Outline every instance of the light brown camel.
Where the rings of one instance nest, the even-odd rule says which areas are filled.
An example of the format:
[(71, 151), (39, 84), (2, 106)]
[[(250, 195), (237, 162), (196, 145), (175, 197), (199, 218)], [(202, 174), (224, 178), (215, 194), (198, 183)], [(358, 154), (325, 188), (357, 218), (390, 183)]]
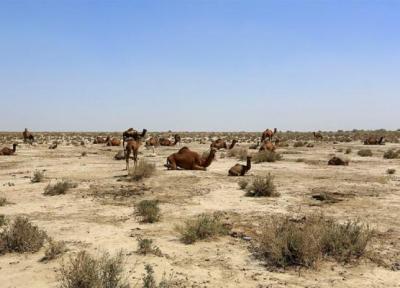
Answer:
[(365, 138), (364, 145), (383, 145), (384, 143), (384, 137), (381, 137), (379, 138), (375, 136), (371, 136), (366, 139)]
[(247, 156), (247, 165), (237, 164), (230, 168), (229, 172), (228, 173), (229, 176), (244, 176), (251, 168), (251, 156)]
[(328, 162), (328, 165), (337, 165), (335, 166), (341, 165), (346, 166), (350, 163), (349, 162), (348, 160), (342, 160), (341, 158), (334, 156), (336, 157), (331, 158)]
[(316, 140), (323, 140), (323, 136), (321, 132), (313, 132), (314, 138)]
[(176, 170), (178, 167), (182, 169), (189, 170), (201, 170), (205, 171), (207, 167), (211, 164), (215, 157), (216, 149), (212, 148), (209, 153), (207, 157), (202, 157), (196, 152), (192, 151), (187, 147), (182, 147), (178, 152), (174, 153), (167, 158), (167, 163), (164, 165), (170, 170)]
[(227, 145), (226, 141), (221, 139), (217, 139), (210, 144), (210, 148), (214, 148), (218, 150), (224, 148), (224, 149), (228, 149), (230, 150), (235, 146), (238, 141), (235, 139), (233, 139), (229, 147)]
[(7, 156), (9, 156), (15, 154), (16, 150), (16, 146), (18, 146), (18, 144), (16, 143), (13, 144), (13, 149), (11, 149), (7, 147), (2, 148), (0, 151), (0, 155)]
[(148, 150), (151, 146), (154, 154), (155, 152), (155, 147), (157, 147), (161, 144), (159, 144), (159, 140), (158, 137), (151, 137), (145, 142), (145, 146)]
[(105, 138), (98, 136), (94, 139), (93, 144), (103, 144), (107, 142)]
[(143, 129), (143, 132), (140, 134), (137, 132), (130, 135), (130, 138), (125, 138), (126, 144), (125, 148), (124, 148), (126, 152), (125, 153), (126, 167), (129, 174), (129, 161), (130, 155), (132, 152), (133, 156), (134, 163), (135, 169), (137, 165), (138, 153), (139, 149), (142, 143), (141, 142), (142, 137), (144, 137), (147, 131), (146, 129)]
[(173, 143), (170, 139), (166, 138), (160, 138), (159, 140), (159, 144), (162, 146), (174, 146), (181, 142), (181, 137), (177, 134), (175, 134), (174, 137), (174, 141)]
[(29, 129), (25, 128), (25, 130), (23, 132), (23, 137), (24, 143), (30, 142), (28, 143), (32, 144), (34, 141), (34, 137), (32, 133), (27, 130)]
[(147, 131), (146, 129), (143, 129), (142, 133), (140, 135), (138, 131), (137, 131), (132, 128), (129, 128), (129, 129), (123, 132), (123, 147), (125, 147), (125, 142), (128, 142), (126, 141), (131, 140), (140, 139), (144, 137)]
[(265, 141), (261, 146), (259, 150), (260, 151), (265, 151), (267, 150), (273, 152), (276, 150), (276, 146), (270, 141)]
[(273, 136), (277, 133), (277, 128), (274, 128), (274, 131), (273, 131), (269, 129), (265, 130), (262, 134), (261, 141), (262, 144), (268, 137), (269, 141), (272, 141)]
[(110, 136), (108, 136), (106, 140), (107, 146), (120, 146), (121, 144), (121, 143), (120, 139), (114, 138), (110, 138)]

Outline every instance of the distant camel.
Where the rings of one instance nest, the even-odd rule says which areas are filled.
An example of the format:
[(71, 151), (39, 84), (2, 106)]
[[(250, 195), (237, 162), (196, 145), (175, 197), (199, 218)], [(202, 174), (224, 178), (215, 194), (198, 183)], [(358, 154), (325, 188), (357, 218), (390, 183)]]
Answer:
[(150, 146), (151, 148), (152, 146), (153, 153), (155, 153), (155, 147), (157, 147), (161, 144), (159, 144), (159, 140), (158, 137), (150, 137), (147, 141), (146, 139), (145, 146), (148, 150)]
[(262, 133), (261, 142), (264, 142), (268, 137), (269, 141), (272, 141), (273, 136), (277, 133), (277, 128), (274, 128), (274, 131), (273, 131), (269, 129), (266, 130)]
[(383, 145), (384, 143), (384, 137), (380, 137), (380, 138), (373, 136), (371, 136), (364, 140), (364, 145)]
[(13, 149), (11, 149), (7, 147), (2, 148), (0, 151), (0, 155), (7, 156), (13, 155), (16, 151), (16, 146), (18, 146), (18, 144), (16, 143), (13, 144)]
[(226, 141), (221, 139), (217, 139), (211, 143), (210, 148), (214, 148), (218, 150), (223, 148), (231, 150), (235, 145), (238, 141), (235, 139), (233, 139), (229, 147), (227, 145)]
[(276, 146), (270, 141), (265, 141), (261, 146), (259, 149), (259, 151), (265, 151), (267, 150), (273, 152), (276, 150)]
[(123, 138), (126, 142), (126, 147), (124, 148), (126, 151), (125, 155), (126, 165), (127, 170), (129, 173), (129, 161), (130, 155), (132, 152), (135, 167), (136, 169), (137, 164), (138, 152), (141, 145), (141, 141), (142, 137), (144, 137), (147, 131), (146, 129), (143, 129), (143, 131), (140, 135), (138, 132), (131, 134), (129, 138)]
[(166, 138), (160, 138), (159, 140), (159, 144), (162, 146), (174, 146), (181, 142), (181, 137), (177, 134), (175, 134), (174, 137), (174, 141), (173, 143), (170, 139)]
[(321, 132), (313, 132), (314, 138), (316, 140), (323, 140), (323, 136), (322, 136)]
[(25, 130), (23, 132), (23, 137), (24, 143), (30, 142), (28, 143), (32, 144), (34, 141), (34, 137), (32, 133), (27, 130), (29, 129), (25, 128)]
[(216, 149), (212, 148), (209, 153), (207, 157), (202, 157), (196, 152), (192, 151), (187, 147), (182, 147), (178, 152), (174, 153), (167, 158), (167, 164), (164, 165), (170, 170), (176, 170), (178, 167), (182, 169), (191, 170), (201, 170), (205, 171), (207, 167), (211, 164), (215, 157)]
[(93, 144), (102, 144), (107, 143), (107, 140), (105, 138), (98, 136), (97, 136), (93, 142)]
[(328, 165), (337, 165), (335, 166), (341, 165), (346, 166), (350, 163), (349, 162), (348, 160), (342, 160), (341, 158), (334, 156), (336, 157), (331, 158), (328, 162)]
[(119, 139), (115, 138), (110, 138), (110, 136), (108, 136), (106, 140), (107, 146), (119, 146), (121, 145), (121, 141)]
[(146, 129), (143, 129), (142, 133), (140, 135), (138, 131), (137, 131), (132, 128), (129, 128), (129, 129), (123, 132), (123, 147), (125, 147), (125, 142), (132, 139), (134, 140), (136, 139), (140, 139), (144, 137), (147, 131)]
[(251, 168), (251, 156), (247, 156), (247, 165), (237, 164), (230, 168), (229, 172), (228, 173), (229, 176), (244, 176)]

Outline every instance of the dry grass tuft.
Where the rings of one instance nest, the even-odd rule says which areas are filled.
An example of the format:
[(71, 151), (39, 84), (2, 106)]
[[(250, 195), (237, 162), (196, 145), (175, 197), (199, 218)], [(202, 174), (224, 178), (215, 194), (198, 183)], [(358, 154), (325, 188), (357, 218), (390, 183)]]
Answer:
[(155, 172), (156, 171), (156, 167), (155, 164), (151, 163), (149, 163), (143, 159), (139, 161), (136, 168), (131, 168), (129, 172), (129, 176), (130, 176), (132, 180), (137, 181), (143, 180), (144, 178), (148, 178), (152, 176)]
[(369, 149), (361, 149), (363, 150), (359, 150), (357, 153), (359, 156), (364, 157), (369, 157), (373, 156), (373, 154), (371, 150)]
[(45, 190), (43, 194), (47, 196), (52, 196), (66, 194), (67, 191), (72, 188), (76, 188), (77, 186), (77, 184), (67, 180), (63, 180), (53, 185), (51, 185), (49, 184), (45, 189)]
[(271, 162), (273, 162), (278, 161), (282, 159), (282, 156), (278, 153), (266, 150), (265, 151), (261, 151), (254, 155), (252, 160), (253, 160), (254, 163)]
[(136, 214), (142, 217), (142, 222), (147, 223), (153, 223), (159, 221), (160, 217), (160, 213), (159, 202), (158, 200), (143, 200), (141, 201), (135, 205)]
[(387, 171), (387, 174), (392, 175), (396, 173), (396, 169), (392, 168), (388, 169), (387, 169), (386, 173)]
[[(0, 227), (5, 226), (8, 222), (8, 220), (6, 216), (2, 214), (0, 214)], [(2, 248), (1, 247), (1, 242), (0, 245), (0, 252)], [(1, 255), (1, 251), (0, 253)]]
[(48, 242), (48, 247), (46, 247), (45, 254), (43, 258), (40, 260), (43, 262), (47, 262), (55, 259), (59, 257), (64, 254), (67, 250), (66, 245), (64, 241), (54, 241), (53, 239), (49, 239)]
[(5, 197), (0, 197), (0, 207), (7, 205), (9, 203)]
[(400, 150), (396, 151), (393, 149), (389, 149), (391, 150), (386, 151), (383, 156), (383, 158), (388, 159), (393, 159), (400, 158)]
[(274, 183), (274, 176), (272, 176), (269, 172), (267, 175), (263, 177), (259, 176), (255, 177), (251, 183), (247, 186), (246, 191), (246, 196), (257, 197), (276, 197), (280, 195), (276, 190), (276, 187)]
[(31, 183), (38, 183), (43, 181), (45, 177), (44, 172), (42, 171), (36, 170), (34, 173), (32, 178), (31, 179)]
[(240, 179), (238, 182), (239, 187), (242, 191), (243, 190), (248, 186), (249, 183), (249, 180), (244, 179)]
[(137, 253), (141, 255), (143, 255), (152, 254), (158, 256), (162, 256), (162, 253), (158, 246), (153, 245), (153, 240), (151, 239), (143, 238), (139, 237), (138, 240), (138, 248), (136, 252)]
[(236, 158), (243, 161), (247, 160), (248, 152), (247, 148), (241, 147), (235, 147), (227, 151), (227, 157), (232, 158)]

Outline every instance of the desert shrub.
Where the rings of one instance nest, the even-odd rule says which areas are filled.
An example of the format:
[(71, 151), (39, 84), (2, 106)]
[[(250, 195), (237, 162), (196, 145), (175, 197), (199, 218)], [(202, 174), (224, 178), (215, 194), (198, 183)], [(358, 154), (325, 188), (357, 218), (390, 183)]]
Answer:
[(221, 159), (223, 159), (227, 156), (226, 155), (225, 153), (221, 153), (220, 156)]
[(297, 157), (296, 162), (301, 163), (299, 162), (303, 162), (306, 160), (303, 158), (298, 158)]
[(278, 153), (266, 150), (259, 152), (253, 156), (253, 161), (254, 163), (269, 162), (273, 162), (278, 161), (282, 159), (282, 156)]
[(4, 197), (0, 197), (0, 207), (2, 206), (6, 206), (4, 205), (8, 204), (8, 202), (6, 198)]
[(84, 150), (81, 154), (82, 157), (86, 157), (87, 156), (87, 152), (85, 151)]
[(45, 254), (41, 261), (45, 261), (45, 262), (53, 260), (57, 258), (66, 252), (66, 247), (65, 242), (61, 241), (54, 241), (53, 239), (49, 239), (48, 247), (46, 247)]
[(147, 223), (152, 223), (157, 222), (160, 218), (160, 214), (159, 201), (157, 200), (143, 200), (141, 201), (135, 205), (136, 214), (142, 217), (142, 222)]
[(126, 282), (125, 278), (123, 274), (124, 270), (124, 258), (121, 252), (112, 258), (108, 253), (104, 253), (100, 258), (95, 258), (87, 253), (86, 251), (79, 252), (75, 258), (69, 258), (69, 264), (63, 263), (60, 270), (60, 288), (128, 288), (129, 286)]
[(148, 264), (146, 264), (145, 267), (146, 274), (144, 275), (143, 280), (143, 288), (157, 288), (158, 286), (154, 277), (154, 270), (152, 266)]
[(217, 237), (222, 235), (226, 235), (230, 230), (222, 224), (220, 217), (216, 214), (199, 214), (195, 219), (187, 220), (182, 226), (178, 226), (177, 230), (181, 235), (181, 241), (186, 244), (191, 244), (199, 240), (202, 240)]
[(238, 182), (239, 187), (242, 191), (243, 190), (248, 186), (249, 182), (248, 180), (244, 179), (240, 179)]
[(57, 195), (66, 194), (67, 191), (72, 188), (76, 188), (77, 186), (77, 184), (67, 180), (63, 180), (53, 185), (47, 185), (43, 194), (47, 196), (53, 196)]
[(339, 148), (338, 150), (337, 148), (337, 152), (341, 153), (342, 151), (343, 153), (343, 148)]
[(369, 149), (361, 149), (363, 150), (359, 150), (357, 154), (362, 157), (369, 157), (373, 156), (373, 154), (371, 150)]
[(155, 164), (151, 163), (149, 163), (143, 159), (139, 161), (139, 162), (135, 168), (131, 168), (129, 172), (129, 175), (133, 181), (139, 181), (145, 178), (147, 178), (151, 177), (154, 173), (156, 169), (156, 168)]
[(387, 174), (391, 175), (396, 173), (396, 169), (390, 168), (391, 169), (387, 169), (386, 173), (387, 171)]
[(236, 158), (243, 161), (246, 160), (247, 156), (248, 156), (248, 152), (247, 148), (239, 147), (235, 147), (227, 151), (227, 157), (234, 158)]
[(265, 177), (259, 176), (255, 177), (248, 187), (246, 189), (246, 196), (259, 197), (263, 196), (266, 197), (275, 197), (281, 195), (276, 191), (276, 187), (274, 183), (274, 178), (269, 172)]
[(293, 145), (293, 147), (297, 148), (298, 147), (303, 147), (307, 144), (304, 142), (300, 141), (296, 141)]
[(393, 150), (395, 149), (391, 149), (387, 151), (383, 154), (383, 158), (388, 159), (393, 159), (400, 158), (400, 150), (398, 151)]
[(141, 255), (153, 254), (157, 256), (162, 256), (162, 253), (159, 247), (155, 246), (152, 239), (138, 237), (138, 248), (136, 252)]
[(34, 173), (32, 178), (31, 179), (31, 183), (38, 183), (43, 181), (45, 176), (43, 171), (36, 170)]
[(350, 221), (344, 224), (337, 223), (332, 219), (321, 216), (311, 215), (303, 221), (291, 221), (288, 217), (281, 219), (272, 218), (264, 225), (260, 236), (256, 241), (255, 253), (270, 265), (279, 267), (294, 266), (315, 267), (319, 260), (325, 257), (331, 257), (339, 261), (349, 261), (363, 255), (367, 244), (370, 239), (371, 233), (368, 227), (356, 221)]
[(0, 242), (4, 244), (0, 248), (0, 253), (11, 252), (16, 252), (20, 253), (29, 252), (36, 252), (42, 247), (47, 236), (46, 232), (42, 231), (35, 225), (31, 224), (27, 218), (23, 217), (17, 217), (0, 235)]
[(345, 151), (345, 154), (351, 154), (352, 150), (351, 148), (347, 148)]
[[(0, 227), (5, 226), (8, 222), (8, 221), (5, 215), (1, 214), (0, 215)], [(1, 254), (1, 249), (2, 249), (0, 246), (0, 252)]]

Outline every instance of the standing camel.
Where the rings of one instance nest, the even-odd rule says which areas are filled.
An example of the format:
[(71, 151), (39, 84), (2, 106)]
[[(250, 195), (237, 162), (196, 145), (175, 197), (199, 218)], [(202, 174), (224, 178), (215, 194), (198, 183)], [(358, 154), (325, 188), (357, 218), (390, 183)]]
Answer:
[(34, 141), (34, 137), (32, 133), (27, 130), (29, 129), (25, 128), (25, 130), (23, 132), (23, 137), (24, 143), (30, 142), (31, 146)]
[(13, 145), (13, 149), (11, 149), (7, 147), (2, 148), (0, 151), (0, 155), (7, 156), (9, 156), (15, 154), (16, 150), (16, 146), (19, 144), (15, 143)]
[(196, 152), (192, 151), (187, 147), (182, 147), (178, 152), (174, 153), (167, 158), (167, 164), (164, 165), (170, 170), (176, 170), (178, 167), (182, 169), (189, 170), (201, 170), (205, 171), (207, 167), (211, 164), (215, 157), (216, 149), (212, 148), (209, 153), (207, 157), (202, 157)]
[(133, 155), (134, 165), (136, 170), (138, 152), (141, 145), (141, 141), (142, 137), (144, 137), (147, 131), (148, 130), (144, 129), (143, 130), (142, 134), (139, 134), (137, 131), (136, 134), (132, 134), (131, 133), (130, 138), (125, 138), (126, 143), (126, 147), (124, 148), (126, 151), (125, 156), (126, 164), (126, 168), (129, 174), (129, 160), (131, 152)]
[(322, 141), (323, 140), (323, 136), (322, 136), (321, 132), (313, 132), (314, 137), (315, 141), (320, 140)]
[(273, 136), (277, 133), (277, 128), (274, 128), (274, 131), (273, 131), (269, 129), (265, 130), (262, 134), (261, 141), (262, 142), (268, 138), (270, 142), (271, 141), (272, 141)]
[(237, 164), (230, 168), (229, 173), (228, 171), (228, 176), (244, 176), (251, 168), (251, 156), (247, 156), (247, 161), (246, 165), (238, 164)]
[(129, 128), (129, 129), (123, 132), (123, 146), (125, 150), (125, 142), (132, 139), (140, 139), (144, 137), (147, 131), (146, 129), (143, 129), (142, 133), (140, 135), (138, 131), (137, 131), (132, 128)]

